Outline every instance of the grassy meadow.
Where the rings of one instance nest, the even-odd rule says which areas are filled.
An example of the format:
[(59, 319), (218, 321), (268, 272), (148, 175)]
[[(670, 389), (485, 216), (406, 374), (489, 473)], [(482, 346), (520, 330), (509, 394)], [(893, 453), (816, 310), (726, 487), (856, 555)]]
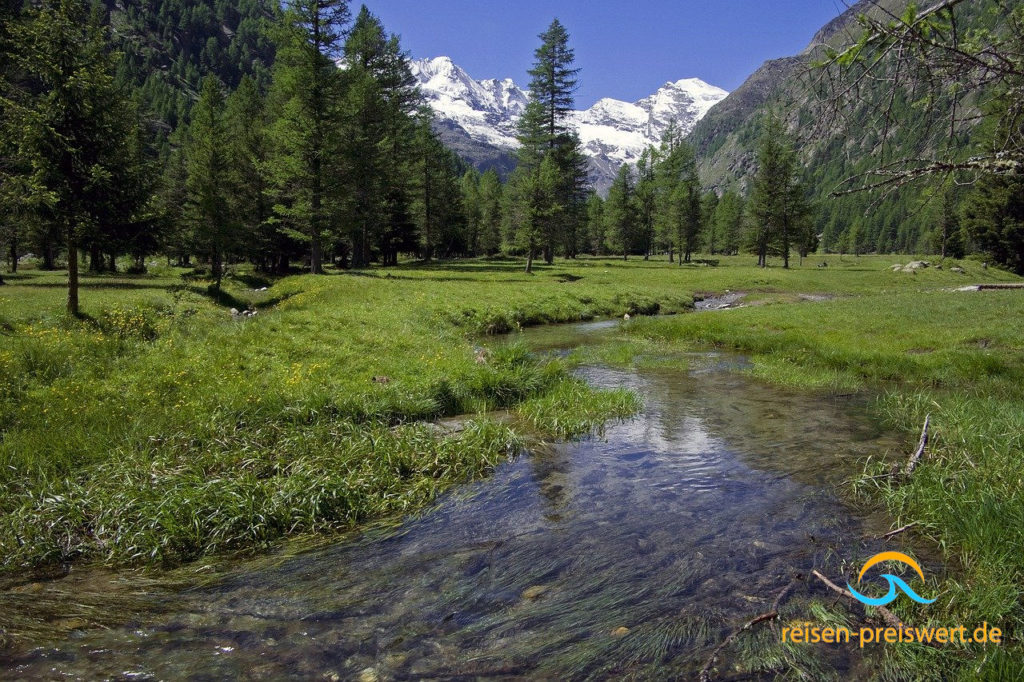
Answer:
[(749, 355), (754, 375), (769, 382), (834, 393), (866, 390), (877, 396), (873, 409), (882, 422), (906, 433), (908, 457), (926, 416), (930, 415), (930, 440), (924, 458), (910, 477), (890, 475), (895, 464), (902, 468), (906, 462), (868, 461), (862, 478), (852, 482), (852, 492), (868, 502), (886, 504), (896, 527), (913, 524), (910, 532), (930, 538), (944, 553), (949, 574), (930, 577), (929, 591), (940, 596), (936, 608), (923, 611), (903, 599), (891, 607), (911, 625), (996, 622), (1010, 635), (1004, 648), (980, 653), (953, 648), (887, 647), (891, 679), (905, 679), (910, 669), (922, 678), (973, 679), (984, 670), (987, 679), (1019, 679), (1022, 669), (1019, 638), (1024, 627), (1024, 482), (1021, 477), (1024, 441), (1024, 290), (961, 292), (941, 287), (906, 291), (883, 290), (809, 304), (756, 305), (727, 311), (635, 320), (626, 329), (638, 349), (661, 345), (673, 348), (724, 348)]
[[(222, 551), (250, 551), (292, 534), (330, 531), (421, 507), (452, 483), (482, 475), (533, 437), (572, 438), (638, 408), (637, 398), (625, 392), (596, 392), (571, 375), (572, 361), (533, 357), (521, 344), (488, 344), (487, 336), (531, 325), (632, 315), (618, 340), (593, 352), (614, 363), (686, 349), (726, 348), (750, 355), (754, 374), (763, 380), (827, 392), (871, 391), (879, 419), (906, 432), (908, 454), (926, 413), (931, 415), (932, 441), (920, 468), (907, 480), (883, 475), (893, 463), (870, 460), (851, 492), (888, 507), (896, 524), (912, 523), (945, 551), (952, 572), (933, 588), (942, 594), (934, 619), (1000, 622), (1015, 639), (1024, 621), (1024, 488), (1019, 471), (1024, 435), (1024, 291), (955, 291), (960, 285), (1017, 279), (973, 261), (962, 261), (966, 274), (931, 268), (908, 274), (889, 270), (902, 257), (829, 257), (826, 269), (813, 260), (789, 270), (753, 268), (750, 257), (723, 258), (717, 266), (595, 259), (556, 262), (527, 276), (516, 261), (437, 263), (267, 280), (248, 272), (235, 273), (216, 297), (184, 270), (159, 267), (147, 275), (86, 277), (81, 295), (86, 318), (74, 321), (63, 314), (63, 274), (24, 269), (0, 289), (0, 564), (9, 577), (60, 562), (86, 559), (116, 565), (175, 565)], [(743, 291), (744, 308), (692, 313), (694, 297)], [(471, 414), (455, 429), (437, 425), (438, 418)], [(230, 308), (257, 310), (255, 317), (232, 316)]]

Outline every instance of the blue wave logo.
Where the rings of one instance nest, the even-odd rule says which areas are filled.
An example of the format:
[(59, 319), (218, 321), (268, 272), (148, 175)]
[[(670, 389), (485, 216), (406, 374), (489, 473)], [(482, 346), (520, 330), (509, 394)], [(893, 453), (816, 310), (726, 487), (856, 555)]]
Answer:
[[(880, 606), (888, 604), (896, 599), (900, 590), (913, 601), (922, 604), (932, 604), (936, 599), (927, 600), (920, 596), (901, 578), (895, 575), (886, 573), (880, 576), (887, 580), (889, 588), (887, 593), (881, 597), (873, 598), (862, 595), (847, 582), (847, 587), (854, 598), (867, 605)], [(858, 585), (868, 569), (877, 564), (884, 561), (896, 561), (912, 567), (924, 582), (923, 571), (914, 559), (900, 552), (889, 551), (877, 554), (870, 558), (863, 566), (858, 577)]]

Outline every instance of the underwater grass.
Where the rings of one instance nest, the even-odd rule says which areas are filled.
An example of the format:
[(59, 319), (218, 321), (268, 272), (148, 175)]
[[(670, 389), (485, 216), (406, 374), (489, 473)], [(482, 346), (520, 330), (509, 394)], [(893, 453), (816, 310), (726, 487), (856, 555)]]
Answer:
[(1024, 485), (1021, 475), (1024, 447), (1024, 298), (1019, 291), (967, 292), (936, 290), (913, 293), (862, 295), (813, 304), (780, 304), (671, 318), (638, 320), (624, 329), (631, 335), (684, 348), (713, 346), (750, 354), (753, 375), (774, 383), (840, 394), (865, 389), (880, 393), (873, 410), (887, 425), (907, 433), (907, 455), (912, 451), (926, 414), (931, 414), (931, 439), (924, 459), (909, 480), (887, 476), (894, 463), (875, 459), (865, 464), (865, 476), (854, 484), (854, 492), (865, 500), (883, 503), (900, 525), (917, 523), (913, 531), (932, 539), (944, 553), (950, 573), (928, 586), (941, 595), (934, 608), (895, 612), (916, 625), (983, 622), (997, 624), (1008, 634), (999, 653), (980, 649), (960, 650), (923, 647), (890, 647), (880, 679), (998, 679), (1012, 671), (1017, 679), (1024, 675), (1024, 650), (1021, 639), (1024, 611)]

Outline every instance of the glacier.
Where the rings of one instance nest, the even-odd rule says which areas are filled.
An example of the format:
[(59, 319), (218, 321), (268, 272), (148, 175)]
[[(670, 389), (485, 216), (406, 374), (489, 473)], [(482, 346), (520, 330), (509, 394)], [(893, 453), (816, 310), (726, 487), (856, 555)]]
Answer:
[[(427, 103), (435, 113), (435, 125), (444, 141), (465, 159), (482, 169), (493, 168), (505, 173), (514, 166), (514, 152), (517, 147), (516, 127), (530, 94), (509, 78), (476, 80), (449, 58), (445, 56), (411, 61), (411, 70)], [(673, 118), (685, 135), (716, 104), (727, 96), (729, 92), (696, 78), (686, 78), (673, 82), (667, 82), (651, 95), (633, 103), (604, 97), (586, 110), (572, 111), (568, 122), (579, 134), (584, 152), (589, 160), (590, 180), (595, 188), (604, 195), (622, 163), (636, 163), (645, 148), (658, 145), (663, 132)]]

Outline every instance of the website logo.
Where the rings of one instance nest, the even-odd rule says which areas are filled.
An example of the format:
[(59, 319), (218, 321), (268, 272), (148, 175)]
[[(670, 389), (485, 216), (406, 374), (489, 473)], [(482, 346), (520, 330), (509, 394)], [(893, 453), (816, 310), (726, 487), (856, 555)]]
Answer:
[[(889, 604), (897, 598), (897, 589), (916, 602), (922, 604), (934, 603), (935, 599), (928, 600), (921, 597), (900, 577), (889, 573), (885, 573), (880, 576), (887, 580), (889, 589), (885, 595), (875, 598), (868, 597), (860, 593), (847, 582), (847, 587), (854, 598), (867, 605), (878, 606)], [(923, 571), (915, 560), (903, 553), (892, 551), (887, 551), (876, 554), (865, 562), (858, 576), (858, 586), (865, 573), (872, 567), (882, 562), (891, 561), (899, 562), (912, 567), (924, 582)]]

